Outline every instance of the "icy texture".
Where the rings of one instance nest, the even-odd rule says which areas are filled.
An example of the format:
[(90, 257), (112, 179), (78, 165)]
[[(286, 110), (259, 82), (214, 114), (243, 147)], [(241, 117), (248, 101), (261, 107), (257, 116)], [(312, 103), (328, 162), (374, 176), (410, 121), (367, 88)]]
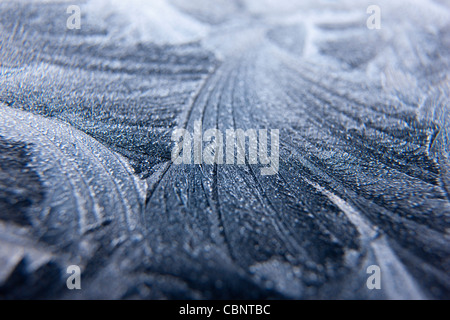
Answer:
[[(450, 221), (449, 110), (450, 8), (438, 1), (378, 1), (382, 9), (382, 30), (368, 30), (366, 9), (372, 1), (307, 1), (277, 0), (108, 2), (98, 1), (80, 2), (83, 17), (81, 30), (66, 30), (66, 2), (0, 2), (0, 297), (12, 298), (362, 298), (450, 298)], [(280, 170), (276, 176), (260, 176), (259, 165), (173, 165), (170, 160), (172, 130), (177, 126), (193, 131), (194, 121), (201, 120), (205, 129), (280, 129)], [(78, 263), (83, 269), (83, 290), (74, 292), (65, 289), (66, 266)], [(366, 267), (375, 264), (382, 269), (382, 290), (368, 291)]]

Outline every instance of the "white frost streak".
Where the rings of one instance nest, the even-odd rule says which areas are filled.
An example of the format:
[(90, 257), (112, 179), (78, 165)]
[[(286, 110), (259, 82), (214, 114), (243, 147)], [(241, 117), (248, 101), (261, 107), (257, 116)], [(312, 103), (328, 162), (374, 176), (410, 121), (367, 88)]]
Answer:
[(315, 183), (305, 179), (310, 184), (323, 194), (342, 210), (342, 211), (355, 226), (360, 234), (363, 243), (368, 243), (374, 254), (381, 269), (381, 273), (382, 289), (385, 290), (389, 298), (393, 299), (412, 300), (426, 299), (416, 282), (390, 247), (385, 235), (378, 236), (377, 231), (357, 210), (344, 200), (336, 195), (326, 190)]
[(143, 42), (150, 42), (158, 44), (180, 44), (199, 40), (208, 33), (208, 29), (204, 24), (193, 19), (179, 11), (165, 0), (153, 0), (149, 1), (137, 0), (122, 1), (118, 0), (91, 0), (86, 7), (91, 23), (99, 24), (105, 28), (111, 38), (132, 43)]

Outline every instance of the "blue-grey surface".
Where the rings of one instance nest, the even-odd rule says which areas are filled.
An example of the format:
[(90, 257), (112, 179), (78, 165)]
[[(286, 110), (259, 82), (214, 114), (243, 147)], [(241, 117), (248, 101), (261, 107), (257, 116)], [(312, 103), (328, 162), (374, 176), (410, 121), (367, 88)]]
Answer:
[[(96, 1), (0, 1), (0, 298), (146, 298), (155, 299), (266, 298), (403, 299), (450, 298), (450, 215), (449, 116), (450, 6), (444, 1), (382, 1), (196, 0)], [(258, 165), (174, 165), (171, 161), (171, 133), (176, 126), (193, 130), (194, 121), (202, 119), (204, 128), (235, 129), (267, 128), (280, 130), (280, 165), (278, 175), (260, 176)], [(82, 290), (71, 291), (66, 288), (67, 266), (76, 264), (82, 268)], [(82, 12), (81, 30), (66, 29), (67, 6), (78, 3)], [(373, 3), (381, 7), (381, 30), (371, 30), (366, 27), (367, 7)], [(371, 265), (381, 266), (382, 290), (368, 290), (366, 268)]]

